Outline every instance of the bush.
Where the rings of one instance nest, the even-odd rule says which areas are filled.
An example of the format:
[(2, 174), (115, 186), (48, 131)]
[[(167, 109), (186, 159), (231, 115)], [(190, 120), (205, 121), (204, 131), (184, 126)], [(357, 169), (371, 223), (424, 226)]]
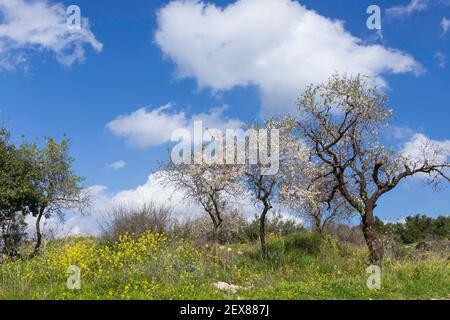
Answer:
[(299, 252), (303, 254), (315, 255), (319, 253), (323, 239), (319, 235), (311, 233), (297, 233), (289, 235), (285, 238), (284, 242), (284, 246), (286, 250), (291, 251), (295, 251)]
[[(192, 240), (197, 244), (209, 242), (213, 242), (214, 238), (211, 218), (207, 216), (203, 216), (196, 219), (188, 221), (176, 227), (174, 231), (174, 234), (179, 237)], [(223, 222), (221, 227), (219, 230), (219, 242), (223, 244), (238, 243), (245, 242), (247, 238), (244, 230), (248, 223), (243, 216), (236, 212), (232, 212), (223, 215)]]
[(404, 223), (383, 223), (380, 219), (378, 222), (378, 230), (384, 234), (388, 234), (398, 242), (406, 244), (410, 244), (427, 241), (441, 240), (450, 238), (450, 217), (440, 216), (435, 219), (424, 215), (408, 216)]
[(151, 202), (140, 206), (131, 206), (121, 205), (113, 209), (108, 214), (102, 226), (102, 238), (109, 241), (114, 241), (118, 240), (120, 236), (127, 234), (137, 237), (149, 231), (156, 232), (169, 232), (173, 229), (174, 223), (172, 216), (172, 208), (160, 205)]
[[(303, 225), (293, 219), (287, 219), (283, 217), (280, 213), (275, 213), (267, 219), (266, 224), (266, 234), (274, 234), (280, 236), (284, 236), (305, 230)], [(249, 241), (255, 241), (259, 240), (259, 236), (260, 220), (258, 216), (254, 216), (256, 217), (245, 226), (244, 230), (246, 237)]]
[(328, 229), (327, 233), (339, 241), (343, 243), (352, 245), (357, 246), (366, 246), (366, 242), (361, 228), (360, 226), (351, 226), (344, 224), (331, 224)]
[(15, 213), (7, 220), (1, 221), (0, 226), (0, 254), (4, 254), (10, 256), (15, 256), (19, 255), (19, 252), (26, 239), (26, 223), (24, 217), (21, 213)]

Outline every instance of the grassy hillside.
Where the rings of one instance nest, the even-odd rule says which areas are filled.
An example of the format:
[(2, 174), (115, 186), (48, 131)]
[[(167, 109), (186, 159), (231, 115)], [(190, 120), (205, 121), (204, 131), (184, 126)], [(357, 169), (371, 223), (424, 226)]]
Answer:
[[(262, 261), (257, 244), (246, 244), (215, 248), (205, 245), (199, 247), (183, 240), (171, 240), (160, 234), (147, 233), (136, 239), (125, 235), (113, 244), (101, 243), (98, 239), (86, 238), (48, 241), (42, 254), (32, 259), (10, 261), (0, 265), (0, 299), (7, 299), (442, 299), (450, 296), (450, 261), (440, 258), (391, 260), (385, 261), (382, 274), (382, 290), (370, 291), (366, 285), (367, 252), (363, 249), (347, 247), (330, 239), (322, 240), (308, 233), (299, 233), (284, 237), (271, 236), (269, 241), (271, 261)], [(67, 290), (68, 266), (77, 265), (81, 268), (81, 290)], [(238, 286), (235, 290), (218, 289), (213, 284), (219, 281)]]

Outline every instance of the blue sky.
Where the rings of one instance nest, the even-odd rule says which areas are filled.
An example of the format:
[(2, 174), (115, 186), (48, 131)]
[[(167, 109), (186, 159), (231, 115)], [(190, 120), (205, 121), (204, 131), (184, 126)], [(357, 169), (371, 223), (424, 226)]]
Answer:
[[(27, 61), (19, 63), (10, 62), (10, 68), (0, 68), (0, 118), (19, 141), (22, 134), (28, 139), (41, 139), (47, 135), (57, 137), (67, 134), (71, 139), (76, 172), (86, 178), (85, 186), (101, 185), (107, 187), (110, 194), (144, 185), (149, 174), (157, 169), (155, 161), (166, 158), (168, 143), (142, 147), (107, 128), (107, 124), (123, 115), (128, 115), (145, 106), (148, 113), (171, 102), (171, 107), (166, 112), (171, 115), (183, 112), (186, 119), (204, 113), (209, 114), (213, 108), (223, 108), (219, 117), (245, 122), (256, 120), (273, 105), (273, 100), (264, 98), (264, 94), (283, 85), (283, 81), (267, 84), (254, 73), (242, 86), (237, 77), (228, 84), (226, 79), (216, 80), (202, 68), (209, 66), (205, 61), (200, 67), (188, 65), (194, 63), (185, 51), (196, 52), (189, 42), (173, 44), (177, 37), (170, 34), (177, 26), (176, 8), (167, 12), (167, 26), (159, 25), (156, 16), (157, 11), (167, 6), (169, 1), (140, 0), (128, 1), (77, 0), (73, 1), (45, 1), (46, 6), (62, 4), (66, 7), (76, 3), (81, 9), (82, 16), (89, 19), (89, 28), (98, 43), (102, 43), (102, 50), (95, 50), (93, 44), (81, 39), (83, 58), (71, 64), (64, 63), (57, 57), (60, 53), (53, 44), (18, 41), (13, 49), (2, 49), (0, 40), (0, 56), (10, 52), (25, 56)], [(431, 139), (444, 142), (450, 138), (449, 120), (450, 116), (450, 68), (440, 60), (450, 56), (450, 31), (445, 34), (443, 18), (450, 18), (450, 5), (445, 1), (417, 1), (424, 4), (416, 9), (409, 0), (381, 1), (361, 1), (301, 0), (300, 4), (327, 19), (341, 20), (346, 31), (361, 40), (360, 46), (377, 46), (396, 49), (414, 60), (416, 67), (406, 66), (396, 74), (376, 70), (374, 75), (385, 80), (391, 106), (395, 111), (394, 125), (398, 127), (399, 145), (417, 133), (422, 133)], [(410, 214), (423, 213), (431, 215), (450, 214), (450, 189), (435, 193), (418, 181), (409, 181), (384, 198), (377, 210), (378, 215), (384, 219), (395, 220)], [(366, 8), (372, 4), (378, 4), (382, 10), (382, 37), (366, 27)], [(388, 15), (385, 9), (403, 5), (403, 14)], [(107, 166), (120, 160), (127, 164), (116, 171)], [(264, 38), (264, 31), (271, 27), (269, 21), (254, 38)], [(210, 1), (222, 8), (235, 2), (227, 1)], [(155, 32), (161, 30), (166, 40), (156, 41)], [(395, 68), (395, 63), (387, 63), (378, 69)], [(19, 0), (0, 0), (0, 10), (4, 10), (3, 4)], [(241, 56), (224, 56), (219, 59), (241, 59)], [(180, 74), (180, 61), (184, 61), (184, 76)], [(186, 24), (186, 34), (195, 22)], [(301, 93), (303, 82), (299, 82), (298, 92)], [(232, 53), (246, 55), (245, 50)], [(265, 77), (276, 77), (276, 71)], [(195, 16), (182, 18), (187, 22)], [(37, 1), (20, 2), (26, 5)], [(0, 39), (5, 36), (0, 29)]]

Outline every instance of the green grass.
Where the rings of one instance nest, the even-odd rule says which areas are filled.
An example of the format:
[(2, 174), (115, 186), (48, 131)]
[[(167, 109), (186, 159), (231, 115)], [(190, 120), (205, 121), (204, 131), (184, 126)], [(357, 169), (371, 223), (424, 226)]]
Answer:
[[(269, 244), (271, 259), (267, 261), (261, 259), (258, 244), (243, 244), (213, 249), (209, 247), (196, 247), (187, 242), (148, 235), (146, 239), (136, 240), (128, 238), (114, 245), (105, 245), (94, 239), (75, 239), (48, 242), (42, 254), (32, 259), (12, 261), (0, 266), (0, 299), (267, 299), (271, 300), (280, 299), (441, 299), (450, 297), (450, 262), (443, 259), (416, 260), (410, 259), (384, 261), (381, 290), (369, 290), (366, 285), (367, 278), (366, 269), (368, 265), (367, 253), (364, 249), (347, 247), (329, 239), (322, 239), (307, 233), (281, 237), (270, 237)], [(68, 290), (66, 285), (67, 277), (66, 270), (69, 265), (77, 265), (81, 267), (82, 290), (74, 291)], [(212, 285), (218, 281), (241, 286), (241, 290), (234, 294), (221, 291)]]

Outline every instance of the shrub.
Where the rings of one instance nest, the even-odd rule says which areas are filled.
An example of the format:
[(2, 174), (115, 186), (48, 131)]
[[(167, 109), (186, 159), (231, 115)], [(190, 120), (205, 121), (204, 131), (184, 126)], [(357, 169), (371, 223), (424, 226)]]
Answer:
[[(209, 217), (203, 216), (196, 219), (185, 222), (177, 226), (174, 231), (174, 234), (183, 238), (192, 240), (198, 244), (214, 241), (214, 234), (211, 221)], [(248, 223), (243, 216), (236, 212), (231, 212), (223, 215), (223, 222), (218, 234), (219, 242), (223, 244), (230, 243), (236, 243), (245, 242), (247, 238), (244, 230)]]
[(11, 219), (1, 221), (0, 226), (0, 252), (9, 256), (15, 256), (19, 255), (20, 248), (24, 243), (26, 239), (26, 225), (24, 217), (21, 213), (15, 213), (9, 218)]
[[(287, 219), (283, 217), (280, 213), (274, 213), (271, 217), (267, 219), (266, 226), (266, 234), (273, 234), (283, 236), (295, 233), (299, 231), (303, 231), (305, 230), (302, 224), (293, 219)], [(256, 217), (245, 226), (244, 230), (246, 237), (249, 241), (257, 241), (259, 238), (259, 229), (260, 221), (258, 216), (254, 216)]]
[(360, 226), (354, 226), (352, 227), (345, 224), (333, 224), (328, 228), (327, 232), (332, 236), (341, 242), (357, 246), (366, 246), (366, 244), (362, 230)]
[(399, 243), (410, 244), (427, 241), (432, 241), (446, 239), (450, 238), (450, 217), (440, 216), (435, 219), (424, 215), (417, 215), (415, 216), (410, 216), (406, 218), (404, 223), (384, 223), (378, 219), (377, 227), (378, 231), (384, 234), (387, 234), (393, 238)]
[(140, 206), (131, 206), (121, 205), (114, 208), (107, 215), (105, 220), (102, 225), (102, 238), (109, 241), (114, 241), (118, 240), (120, 236), (127, 234), (137, 237), (149, 231), (156, 232), (170, 232), (174, 225), (174, 221), (172, 217), (172, 209), (169, 207), (158, 205), (153, 202), (150, 202)]
[(319, 254), (322, 242), (322, 239), (319, 235), (310, 233), (296, 233), (290, 235), (285, 238), (284, 242), (284, 246), (286, 250), (291, 251), (296, 251), (302, 254), (308, 254), (310, 255)]

